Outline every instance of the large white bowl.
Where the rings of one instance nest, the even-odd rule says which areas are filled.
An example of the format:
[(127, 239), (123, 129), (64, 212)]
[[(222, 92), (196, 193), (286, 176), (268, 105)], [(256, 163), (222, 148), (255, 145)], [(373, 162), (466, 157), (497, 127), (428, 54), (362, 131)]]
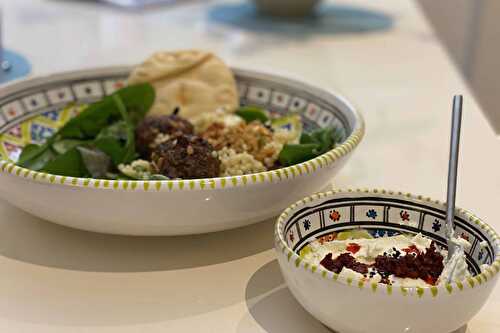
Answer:
[[(403, 288), (342, 277), (332, 272), (304, 260), (297, 254), (300, 249), (312, 240), (340, 231), (356, 228), (364, 228), (376, 237), (402, 232), (409, 233), (421, 233), (435, 241), (438, 247), (445, 248), (446, 244), (444, 229), (446, 212), (445, 205), (429, 198), (382, 190), (348, 190), (316, 194), (293, 204), (279, 217), (275, 231), (275, 245), (279, 263), (286, 282), (293, 295), (306, 310), (327, 326), (341, 333), (360, 333), (373, 332), (396, 333), (448, 333), (462, 327), (477, 313), (487, 300), (498, 279), (500, 268), (500, 238), (494, 230), (469, 212), (457, 208), (455, 215), (456, 234), (469, 240), (473, 246), (466, 253), (469, 270), (476, 275), (466, 280), (429, 288)], [(480, 266), (484, 264), (490, 266), (481, 273)], [(485, 248), (479, 245), (484, 241), (488, 244)]]
[(71, 116), (70, 111), (60, 111), (70, 102), (83, 103), (99, 99), (122, 85), (131, 68), (127, 67), (114, 67), (61, 74), (27, 80), (0, 88), (0, 156), (5, 157), (0, 162), (0, 196), (17, 207), (42, 218), (63, 225), (80, 229), (105, 233), (136, 235), (173, 235), (203, 233), (235, 228), (278, 215), (286, 206), (304, 196), (322, 189), (345, 163), (363, 136), (364, 126), (361, 116), (349, 103), (335, 94), (295, 81), (270, 75), (235, 69), (242, 104), (260, 105), (273, 112), (284, 114), (290, 111), (301, 111), (305, 128), (334, 126), (344, 134), (344, 141), (333, 150), (317, 158), (301, 164), (268, 172), (243, 176), (190, 180), (156, 181), (113, 181), (67, 177), (35, 172), (17, 166), (5, 158), (16, 159), (22, 147), (28, 143), (41, 141), (51, 134)]

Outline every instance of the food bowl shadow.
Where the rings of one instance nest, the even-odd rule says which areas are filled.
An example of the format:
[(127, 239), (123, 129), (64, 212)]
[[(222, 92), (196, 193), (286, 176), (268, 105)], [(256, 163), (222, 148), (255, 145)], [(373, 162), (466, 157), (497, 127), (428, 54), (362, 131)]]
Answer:
[[(80, 271), (103, 272), (142, 272), (163, 271), (192, 268), (223, 263), (257, 254), (272, 249), (274, 218), (256, 224), (223, 232), (186, 236), (163, 237), (159, 236), (120, 236), (83, 231), (49, 223), (26, 213), (4, 202), (0, 202), (0, 212), (3, 217), (0, 221), (0, 255), (12, 259), (43, 266)], [(252, 235), (251, 242), (248, 235)]]
[(272, 260), (264, 265), (255, 272), (249, 280), (246, 287), (245, 296), (248, 312), (240, 321), (237, 330), (238, 333), (249, 333), (256, 330), (250, 323), (257, 322), (266, 332), (273, 333), (288, 333), (311, 332), (326, 333), (333, 332), (316, 320), (300, 306), (286, 286), (283, 279), (277, 260)]
[[(82, 231), (61, 226), (43, 221), (0, 201), (0, 259), (8, 263), (2, 272), (4, 288), (0, 288), (0, 317), (18, 322), (75, 327), (117, 326), (164, 322), (208, 313), (232, 306), (241, 301), (240, 289), (245, 287), (243, 278), (248, 275), (244, 270), (231, 274), (223, 273), (231, 269), (233, 263), (261, 252), (271, 252), (274, 220), (224, 232), (193, 236), (171, 237), (136, 237), (116, 236)], [(178, 284), (181, 280), (189, 287), (181, 288)], [(225, 293), (220, 292), (221, 283), (225, 289)], [(217, 279), (212, 276), (218, 270)]]

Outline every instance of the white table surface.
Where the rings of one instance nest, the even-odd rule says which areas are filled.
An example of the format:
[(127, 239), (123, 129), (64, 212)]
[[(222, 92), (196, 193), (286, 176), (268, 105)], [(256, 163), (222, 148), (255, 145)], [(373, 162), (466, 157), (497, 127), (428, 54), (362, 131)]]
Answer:
[[(445, 194), (451, 95), (460, 92), (465, 98), (458, 200), (458, 205), (472, 210), (499, 230), (498, 207), (500, 200), (500, 145), (473, 97), (418, 8), (413, 2), (398, 0), (368, 1), (334, 1), (340, 4), (386, 14), (393, 26), (388, 30), (359, 33), (342, 33), (353, 21), (332, 20), (315, 30), (307, 29), (304, 33), (266, 32), (247, 22), (231, 26), (223, 23), (216, 13), (234, 13), (236, 2), (191, 2), (185, 5), (142, 12), (124, 12), (92, 3), (56, 0), (1, 0), (6, 46), (27, 56), (32, 63), (34, 75), (86, 67), (135, 63), (158, 49), (201, 48), (212, 49), (233, 65), (288, 73), (324, 87), (339, 90), (362, 109), (367, 123), (366, 137), (352, 159), (333, 182), (340, 187), (381, 187), (412, 192), (443, 199)], [(7, 332), (210, 332), (329, 332), (323, 326), (303, 311), (284, 285), (272, 248), (272, 220), (237, 230), (201, 236), (166, 238), (120, 237), (83, 232), (46, 223), (0, 201), (0, 332)], [(492, 297), (466, 329), (471, 333), (500, 332), (500, 289), (498, 285)], [(365, 16), (365, 22), (378, 22), (376, 18)]]

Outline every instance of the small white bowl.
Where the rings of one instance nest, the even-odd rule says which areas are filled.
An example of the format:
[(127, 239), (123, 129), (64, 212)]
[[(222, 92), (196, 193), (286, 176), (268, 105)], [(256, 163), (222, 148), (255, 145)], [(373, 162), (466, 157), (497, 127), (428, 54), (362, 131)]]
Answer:
[[(340, 276), (319, 266), (315, 266), (299, 257), (297, 252), (312, 240), (335, 231), (357, 228), (365, 228), (376, 237), (397, 232), (421, 233), (433, 239), (439, 247), (446, 247), (444, 235), (445, 205), (429, 198), (383, 190), (349, 190), (315, 194), (294, 204), (284, 211), (277, 221), (275, 232), (275, 247), (282, 272), (289, 289), (302, 306), (317, 319), (332, 329), (344, 333), (360, 333), (373, 332), (396, 333), (410, 332), (441, 333), (451, 332), (463, 326), (479, 311), (488, 298), (498, 279), (500, 268), (500, 238), (492, 228), (470, 213), (458, 208), (455, 216), (456, 234), (470, 240), (472, 247), (466, 254), (469, 267), (477, 275), (466, 280), (429, 288), (406, 288), (367, 282)], [(489, 268), (480, 273), (481, 264), (488, 264)], [(484, 249), (478, 244), (486, 240), (487, 245)]]
[(343, 133), (344, 141), (334, 149), (316, 158), (300, 164), (267, 172), (241, 176), (188, 180), (156, 181), (121, 181), (66, 177), (38, 172), (19, 167), (6, 159), (16, 159), (22, 147), (28, 143), (39, 142), (59, 128), (71, 115), (69, 110), (61, 111), (69, 102), (85, 103), (97, 100), (110, 93), (123, 84), (130, 71), (131, 67), (113, 67), (73, 72), (26, 80), (0, 88), (0, 159), (0, 196), (12, 204), (34, 215), (59, 224), (80, 229), (105, 233), (135, 235), (174, 235), (204, 233), (240, 227), (278, 215), (286, 206), (304, 196), (323, 189), (346, 162), (364, 134), (364, 124), (360, 115), (352, 105), (337, 95), (303, 83), (272, 75), (234, 69), (242, 103), (257, 105), (282, 114), (292, 111), (301, 112), (305, 128), (333, 126)]

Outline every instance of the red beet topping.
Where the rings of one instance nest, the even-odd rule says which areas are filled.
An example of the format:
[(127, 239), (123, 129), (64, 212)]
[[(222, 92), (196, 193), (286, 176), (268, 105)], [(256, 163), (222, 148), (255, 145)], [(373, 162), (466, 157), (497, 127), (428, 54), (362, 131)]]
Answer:
[(332, 253), (328, 253), (321, 261), (320, 264), (327, 269), (334, 272), (338, 274), (344, 267), (348, 268), (361, 274), (364, 274), (368, 273), (368, 265), (361, 263), (357, 262), (355, 258), (349, 253), (344, 253), (340, 255), (334, 259), (332, 257)]
[(378, 256), (375, 260), (375, 264), (373, 265), (382, 276), (394, 275), (401, 278), (411, 278), (415, 279), (420, 278), (428, 283), (428, 284), (435, 285), (444, 267), (443, 262), (443, 256), (437, 252), (433, 241), (430, 247), (425, 253), (419, 252), (415, 255), (409, 254), (405, 256), (396, 258), (388, 256)]
[(355, 243), (349, 243), (345, 249), (353, 254), (355, 254), (360, 250), (361, 246), (359, 244)]
[(425, 281), (426, 283), (431, 285), (435, 285), (436, 282), (433, 277), (429, 276), (425, 279)]
[(410, 247), (402, 249), (402, 250), (408, 254), (412, 253), (419, 254), (420, 252), (418, 248), (414, 245), (411, 245)]
[[(381, 283), (390, 284), (389, 276), (394, 275), (400, 278), (410, 278), (415, 279), (419, 278), (431, 285), (435, 285), (444, 268), (442, 255), (436, 251), (434, 242), (432, 242), (428, 250), (424, 253), (421, 252), (413, 245), (406, 249), (402, 249), (408, 254), (405, 256), (394, 256), (380, 255), (375, 258), (375, 263), (369, 266), (359, 262), (349, 253), (344, 253), (333, 259), (332, 253), (327, 254), (319, 263), (325, 268), (338, 274), (345, 267), (364, 275), (368, 273), (368, 268), (373, 267), (382, 276)], [(349, 247), (354, 244), (353, 249), (358, 246), (354, 253), (359, 252), (360, 245), (351, 242), (346, 249), (352, 252)]]

